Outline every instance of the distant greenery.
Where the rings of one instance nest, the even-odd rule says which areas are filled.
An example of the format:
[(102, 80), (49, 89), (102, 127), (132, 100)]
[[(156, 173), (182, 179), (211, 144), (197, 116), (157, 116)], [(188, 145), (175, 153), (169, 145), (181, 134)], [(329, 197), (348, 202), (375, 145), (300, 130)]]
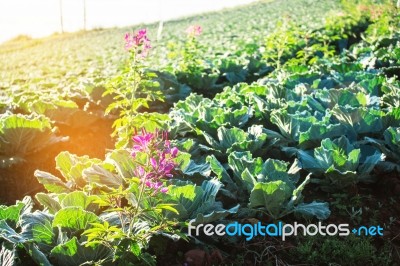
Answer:
[(19, 35), (5, 42), (6, 43), (10, 43), (21, 42), (28, 41), (32, 40), (32, 37), (28, 35)]

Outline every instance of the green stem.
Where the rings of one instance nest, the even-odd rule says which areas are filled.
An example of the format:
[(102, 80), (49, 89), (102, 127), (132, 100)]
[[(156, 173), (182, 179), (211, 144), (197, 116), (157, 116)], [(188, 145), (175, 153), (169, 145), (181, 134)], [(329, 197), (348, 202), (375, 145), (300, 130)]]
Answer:
[(139, 195), (137, 200), (137, 204), (133, 214), (130, 222), (127, 236), (130, 237), (132, 232), (133, 226), (135, 223), (137, 219), (138, 214), (140, 206), (141, 198), (142, 200), (143, 193), (145, 189), (145, 183), (143, 182), (140, 187)]
[(137, 90), (138, 83), (137, 85), (137, 70), (136, 61), (137, 63), (136, 51), (132, 53), (133, 58), (131, 66), (131, 69), (133, 73), (133, 88), (129, 102), (130, 106), (128, 107), (132, 113), (133, 115), (134, 111), (133, 113), (134, 110), (131, 110), (132, 107), (135, 99), (135, 95)]

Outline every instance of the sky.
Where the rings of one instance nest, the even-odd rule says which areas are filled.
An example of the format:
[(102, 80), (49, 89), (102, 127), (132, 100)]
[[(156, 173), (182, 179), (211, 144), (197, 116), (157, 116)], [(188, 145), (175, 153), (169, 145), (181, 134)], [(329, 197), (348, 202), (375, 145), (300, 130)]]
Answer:
[[(252, 2), (256, 0), (140, 0), (86, 0), (86, 21), (88, 29), (99, 27), (127, 26), (142, 23), (155, 22), (208, 11), (217, 10), (224, 8)], [(83, 6), (84, 0), (0, 0), (0, 43), (21, 34), (28, 35), (32, 37), (43, 37), (61, 31), (60, 14), (60, 1), (62, 4), (62, 9), (64, 30), (69, 32), (79, 30), (83, 28)]]

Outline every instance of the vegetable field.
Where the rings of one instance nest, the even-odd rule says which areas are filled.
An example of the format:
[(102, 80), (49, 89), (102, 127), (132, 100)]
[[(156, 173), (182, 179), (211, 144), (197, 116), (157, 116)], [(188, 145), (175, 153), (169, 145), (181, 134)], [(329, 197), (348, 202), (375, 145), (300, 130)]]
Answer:
[[(2, 265), (367, 265), (400, 265), (400, 47), (400, 17), (394, 1), (356, 1), (276, 0), (260, 1), (242, 7), (165, 22), (162, 28), (157, 24), (56, 35), (36, 40), (18, 38), (0, 45), (0, 205), (0, 261)], [(244, 233), (235, 235), (190, 234), (190, 227), (204, 225), (227, 225), (236, 223), (254, 226), (261, 224), (349, 224), (349, 229), (376, 226), (382, 227), (383, 234), (318, 235), (299, 234), (282, 239), (278, 237)]]

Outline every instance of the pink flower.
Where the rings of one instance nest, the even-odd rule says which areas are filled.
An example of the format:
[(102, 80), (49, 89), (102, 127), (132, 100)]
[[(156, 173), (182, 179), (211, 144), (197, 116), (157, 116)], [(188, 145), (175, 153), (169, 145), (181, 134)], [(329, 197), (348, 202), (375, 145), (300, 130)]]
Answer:
[(150, 41), (147, 36), (147, 30), (145, 29), (140, 29), (136, 34), (126, 33), (125, 36), (125, 49), (128, 51), (134, 50), (140, 57), (146, 57), (148, 53), (150, 48), (151, 48)]
[(145, 177), (145, 171), (143, 167), (142, 166), (138, 166), (135, 172), (137, 173), (135, 174), (139, 177)]
[(153, 184), (153, 188), (157, 190), (161, 188), (163, 184), (162, 182), (156, 182), (154, 183)]
[(176, 147), (173, 147), (171, 150), (171, 154), (172, 158), (175, 158), (177, 156), (178, 150)]
[(198, 25), (192, 25), (187, 28), (186, 32), (189, 38), (190, 37), (196, 37), (200, 35), (201, 35), (202, 31), (202, 27)]
[(130, 33), (126, 33), (125, 36), (125, 49), (127, 50), (132, 49), (130, 48), (134, 45), (133, 43), (133, 39)]
[(142, 133), (142, 135), (137, 135), (131, 138), (134, 141), (133, 150), (131, 154), (134, 158), (135, 157), (137, 152), (142, 152), (149, 151), (149, 146), (152, 141), (153, 141), (154, 135), (143, 130)]
[(135, 172), (136, 176), (141, 180), (139, 181), (148, 188), (152, 189), (156, 193), (160, 192), (165, 193), (169, 190), (163, 187), (163, 180), (165, 180), (173, 177), (173, 171), (177, 166), (173, 159), (176, 158), (179, 151), (176, 147), (170, 147), (171, 143), (168, 139), (168, 132), (156, 130), (154, 133), (149, 133), (143, 129), (140, 135), (135, 131), (135, 136), (132, 137), (133, 142), (132, 157), (135, 158), (138, 152), (145, 153), (148, 155), (148, 161), (143, 165), (138, 166)]
[(154, 170), (156, 170), (158, 166), (158, 164), (155, 158), (150, 158), (150, 162)]

